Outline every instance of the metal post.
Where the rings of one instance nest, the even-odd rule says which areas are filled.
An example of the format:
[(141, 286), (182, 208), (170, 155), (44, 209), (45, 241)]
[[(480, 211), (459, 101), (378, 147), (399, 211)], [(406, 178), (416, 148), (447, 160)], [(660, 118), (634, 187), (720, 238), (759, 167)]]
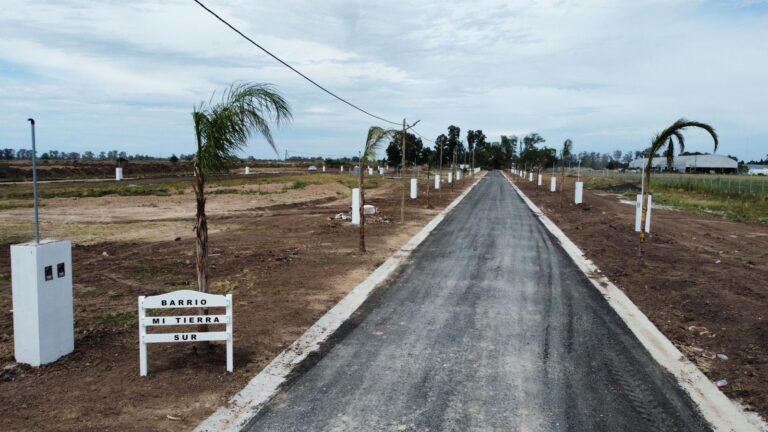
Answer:
[(401, 138), (402, 142), (401, 146), (402, 150), (402, 156), (400, 172), (401, 178), (401, 200), (400, 219), (401, 224), (404, 223), (405, 207), (405, 184), (406, 180), (404, 171), (406, 162), (406, 120), (404, 117), (403, 122), (403, 132)]
[(34, 210), (35, 236), (36, 245), (40, 243), (39, 214), (39, 202), (38, 189), (36, 165), (36, 154), (35, 131), (35, 121), (32, 117), (28, 119), (31, 125), (32, 153), (33, 188)]

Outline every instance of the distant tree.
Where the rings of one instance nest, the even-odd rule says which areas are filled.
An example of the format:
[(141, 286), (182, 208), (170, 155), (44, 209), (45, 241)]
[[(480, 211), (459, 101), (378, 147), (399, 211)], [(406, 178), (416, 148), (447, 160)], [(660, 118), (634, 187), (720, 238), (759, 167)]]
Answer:
[[(649, 148), (649, 154), (656, 154), (666, 148), (664, 152), (667, 158), (668, 164), (672, 163), (671, 161), (674, 156), (674, 144), (673, 137), (676, 140), (681, 151), (684, 150), (685, 145), (684, 140), (683, 131), (690, 127), (694, 127), (702, 129), (709, 133), (714, 141), (714, 149), (716, 152), (718, 145), (718, 137), (713, 127), (707, 124), (695, 121), (691, 121), (681, 118), (654, 137)], [(648, 206), (648, 199), (653, 162), (653, 158), (648, 158), (644, 179), (641, 213), (641, 233), (640, 238), (641, 242), (645, 241), (647, 234), (645, 230)]]
[(563, 144), (561, 151), (561, 174), (560, 197), (560, 207), (564, 206), (563, 205), (565, 192), (565, 166), (566, 160), (570, 160), (572, 153), (573, 143), (571, 139), (566, 139)]
[(169, 159), (170, 162), (175, 165), (176, 164), (178, 163), (179, 159), (175, 154), (172, 154), (172, 155)]
[(83, 159), (86, 160), (93, 160), (94, 158), (95, 157), (93, 152), (91, 151), (87, 151), (83, 153)]
[(447, 164), (449, 159), (446, 159), (448, 155), (447, 146), (448, 148), (448, 137), (444, 134), (440, 134), (435, 140), (435, 150), (437, 155), (437, 163), (439, 170), (439, 174), (442, 175), (442, 169), (443, 163)]
[(5, 148), (4, 150), (3, 148), (1, 155), (0, 154), (0, 159), (7, 160), (13, 160), (15, 157), (15, 152), (13, 149), (9, 148)]
[(225, 89), (220, 102), (204, 102), (195, 108), (192, 114), (197, 148), (195, 155), (194, 169), (196, 177), (194, 187), (197, 203), (195, 233), (196, 240), (198, 291), (208, 292), (208, 231), (205, 210), (205, 180), (207, 175), (225, 171), (237, 152), (244, 148), (253, 132), (257, 131), (277, 153), (270, 129), (270, 122), (279, 125), (290, 120), (291, 116), (289, 105), (278, 92), (266, 84), (236, 83)]

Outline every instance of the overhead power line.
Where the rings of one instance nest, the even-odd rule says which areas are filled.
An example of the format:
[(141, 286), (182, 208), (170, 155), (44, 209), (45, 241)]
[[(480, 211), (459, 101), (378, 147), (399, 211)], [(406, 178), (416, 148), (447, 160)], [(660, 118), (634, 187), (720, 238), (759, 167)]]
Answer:
[(389, 120), (371, 113), (368, 111), (352, 103), (330, 91), (287, 63), (265, 48), (247, 36), (242, 32), (210, 9), (199, 0), (192, 0), (197, 4), (246, 40), (297, 74), (331, 96), (353, 108), (373, 118), (395, 125), (400, 125), (400, 123)]
[(434, 144), (436, 142), (425, 137), (418, 132), (414, 129), (411, 129), (415, 134), (421, 138), (426, 141)]

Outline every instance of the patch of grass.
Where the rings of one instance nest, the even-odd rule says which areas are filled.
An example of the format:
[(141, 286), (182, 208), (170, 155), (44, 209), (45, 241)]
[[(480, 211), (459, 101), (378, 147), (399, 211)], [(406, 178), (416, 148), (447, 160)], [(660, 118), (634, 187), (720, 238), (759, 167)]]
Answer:
[(308, 182), (304, 181), (295, 181), (288, 187), (289, 189), (298, 190), (306, 188), (309, 184)]
[(113, 313), (115, 314), (108, 313), (95, 317), (96, 322), (100, 325), (116, 329), (124, 329), (138, 326), (138, 315), (134, 312), (124, 312), (122, 313)]
[(33, 208), (34, 206), (35, 205), (31, 202), (0, 202), (0, 211), (7, 210), (17, 209), (22, 208)]
[(768, 223), (768, 198), (747, 200), (743, 199), (733, 199), (710, 196), (706, 194), (679, 190), (662, 190), (654, 193), (654, 203), (671, 206), (675, 208), (701, 214), (713, 214), (720, 215), (728, 219), (745, 222)]

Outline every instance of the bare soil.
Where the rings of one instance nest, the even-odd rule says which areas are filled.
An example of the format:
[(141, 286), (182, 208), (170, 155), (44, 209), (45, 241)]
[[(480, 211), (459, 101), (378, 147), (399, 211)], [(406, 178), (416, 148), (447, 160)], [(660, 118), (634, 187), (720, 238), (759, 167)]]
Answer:
[(635, 204), (616, 194), (624, 190), (585, 190), (583, 205), (573, 205), (574, 178), (567, 178), (564, 205), (560, 205), (560, 192), (549, 193), (549, 175), (545, 175), (544, 187), (537, 192), (534, 182), (510, 176), (518, 187), (544, 211), (616, 285), (626, 292), (631, 299), (670, 340), (713, 381), (727, 380), (721, 391), (768, 419), (768, 226), (728, 221), (715, 216), (699, 215), (666, 208), (654, 208), (652, 213), (651, 238), (640, 249), (639, 234), (634, 231)]
[[(406, 199), (406, 224), (399, 224), (400, 187), (396, 180), (386, 180), (378, 188), (366, 191), (367, 202), (378, 207), (381, 214), (365, 230), (369, 253), (358, 254), (358, 229), (335, 220), (335, 214), (349, 211), (349, 198), (337, 196), (335, 187), (304, 190), (274, 203), (254, 195), (216, 195), (210, 200), (211, 256), (212, 293), (232, 293), (235, 300), (235, 373), (225, 373), (225, 353), (222, 345), (166, 344), (149, 346), (149, 377), (139, 378), (136, 303), (138, 295), (153, 295), (180, 289), (195, 289), (192, 203), (155, 198), (157, 207), (138, 207), (142, 197), (114, 197), (51, 204), (44, 211), (79, 220), (73, 249), (76, 347), (73, 353), (52, 364), (37, 368), (15, 364), (13, 356), (9, 244), (0, 245), (0, 398), (0, 431), (33, 430), (77, 431), (85, 430), (174, 431), (191, 429), (243, 387), (257, 373), (461, 192), (471, 181), (430, 195), (433, 208), (427, 209), (423, 192), (417, 200)], [(156, 222), (158, 231), (145, 236), (124, 236), (121, 232)], [(90, 222), (108, 240), (99, 241), (87, 233)], [(100, 214), (99, 207), (115, 210), (112, 216)], [(108, 221), (91, 221), (97, 215), (116, 218)], [(71, 205), (83, 211), (68, 215)], [(163, 218), (163, 210), (173, 215), (170, 221)], [(14, 219), (8, 215), (2, 226)]]

